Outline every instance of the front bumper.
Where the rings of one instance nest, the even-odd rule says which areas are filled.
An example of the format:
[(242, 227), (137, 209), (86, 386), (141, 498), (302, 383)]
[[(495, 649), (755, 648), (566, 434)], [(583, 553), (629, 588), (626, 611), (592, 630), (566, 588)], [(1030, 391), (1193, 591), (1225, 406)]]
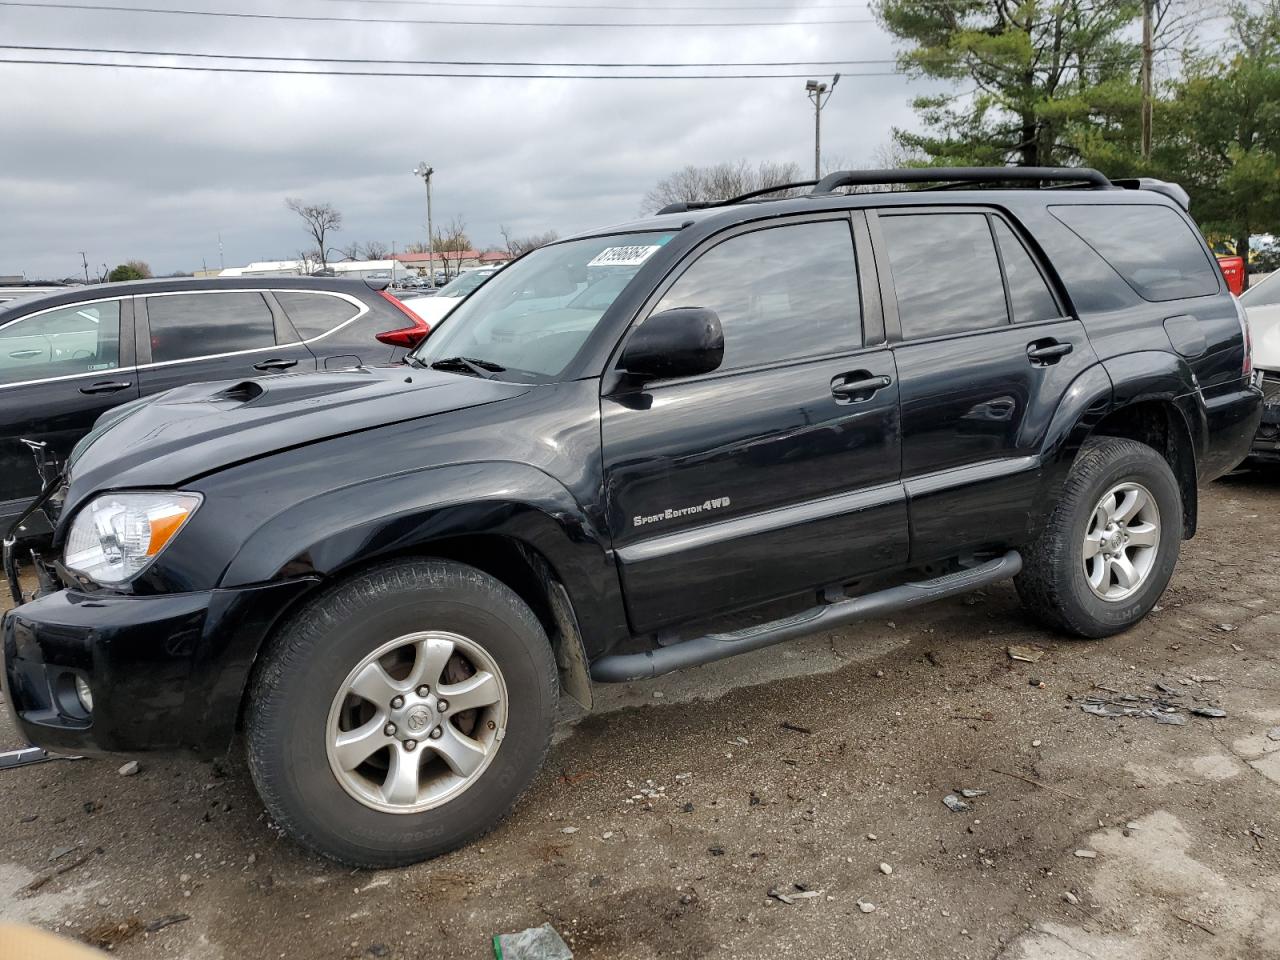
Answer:
[(1280, 372), (1266, 371), (1262, 381), (1263, 399), (1262, 418), (1251, 444), (1249, 459), (1255, 462), (1270, 463), (1280, 463)]
[[(57, 752), (91, 754), (192, 750), (211, 754), (227, 748), (234, 734), (241, 698), (256, 652), (285, 611), (317, 582), (311, 578), (258, 587), (142, 597), (63, 590), (48, 594), (5, 613), (0, 631), (4, 690), (22, 735), (35, 744)], [(92, 689), (93, 712), (86, 711), (75, 691), (78, 677)]]

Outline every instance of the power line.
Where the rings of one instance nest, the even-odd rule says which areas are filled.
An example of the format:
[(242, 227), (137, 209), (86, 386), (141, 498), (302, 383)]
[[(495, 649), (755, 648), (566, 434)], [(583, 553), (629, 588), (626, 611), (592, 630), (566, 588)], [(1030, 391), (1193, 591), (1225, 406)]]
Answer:
[(636, 22), (584, 21), (569, 22), (498, 20), (446, 20), (430, 18), (360, 17), (293, 14), (269, 14), (235, 11), (219, 11), (55, 2), (31, 2), (27, 0), (0, 0), (0, 6), (25, 8), (153, 14), (266, 21), (362, 23), (413, 25), (493, 27), (620, 28), (630, 29), (692, 27), (703, 28), (730, 28), (774, 26), (871, 24), (878, 22), (873, 18), (814, 20), (769, 20), (708, 22), (702, 21), (660, 21)]
[(480, 67), (616, 68), (680, 69), (685, 68), (748, 68), (815, 67), (896, 64), (896, 58), (801, 61), (660, 62), (554, 62), (532, 61), (398, 59), (376, 58), (348, 58), (200, 52), (11, 44), (0, 44), (0, 50), (15, 50), (35, 52), (171, 57), (225, 60), (257, 60), (306, 63), (369, 64)]
[[(427, 72), (314, 70), (286, 70), (261, 67), (233, 67), (132, 63), (118, 63), (72, 60), (0, 58), (0, 64), (89, 67), (191, 72), (274, 75), (416, 78), (482, 78), (505, 79), (604, 80), (773, 79), (796, 79), (809, 77), (810, 73), (679, 74), (561, 74), (527, 73)], [(901, 76), (903, 72), (894, 70), (843, 74), (844, 77), (880, 77)]]

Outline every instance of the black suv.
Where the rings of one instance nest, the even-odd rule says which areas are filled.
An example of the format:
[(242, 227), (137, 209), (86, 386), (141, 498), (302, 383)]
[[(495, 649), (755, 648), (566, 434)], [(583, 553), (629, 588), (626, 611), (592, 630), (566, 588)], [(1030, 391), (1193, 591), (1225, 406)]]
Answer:
[[(192, 279), (159, 279), (72, 287), (0, 305), (0, 531), (5, 530), (41, 490), (41, 471), (56, 467), (107, 409), (183, 384), (276, 372), (340, 368), (401, 359), (428, 331), (427, 324), (382, 291), (387, 284), (278, 276)], [(50, 528), (39, 512), (18, 532), (24, 537), (47, 535)]]
[[(593, 683), (643, 679), (1013, 577), (1030, 613), (1067, 636), (1102, 637), (1133, 626), (1155, 605), (1197, 520), (1197, 485), (1230, 469), (1246, 454), (1261, 411), (1239, 309), (1172, 184), (1114, 184), (1093, 170), (1014, 168), (836, 173), (799, 198), (674, 206), (654, 217), (551, 244), (523, 257), (468, 296), (402, 365), (183, 386), (106, 414), (40, 500), (56, 517), (56, 561), (37, 561), (40, 595), (4, 617), (4, 679), (21, 730), (37, 744), (63, 751), (223, 750), (242, 728), (252, 775), (272, 818), (300, 841), (345, 863), (386, 867), (440, 854), (492, 828), (534, 776), (548, 748), (561, 689), (589, 707)], [(930, 180), (947, 188), (845, 195), (841, 186)]]

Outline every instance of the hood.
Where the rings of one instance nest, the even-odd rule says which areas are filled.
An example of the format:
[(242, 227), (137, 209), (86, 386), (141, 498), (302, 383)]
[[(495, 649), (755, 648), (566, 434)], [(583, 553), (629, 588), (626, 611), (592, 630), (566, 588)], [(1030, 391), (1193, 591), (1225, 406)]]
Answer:
[(66, 506), (85, 495), (105, 488), (172, 486), (226, 466), (349, 433), (513, 398), (529, 391), (528, 385), (399, 366), (282, 375), (184, 386), (116, 408), (103, 416), (90, 434), (74, 450), (67, 466), (72, 480)]
[(1255, 367), (1271, 371), (1280, 371), (1280, 304), (1250, 307), (1245, 304), (1248, 317), (1253, 348), (1253, 360)]

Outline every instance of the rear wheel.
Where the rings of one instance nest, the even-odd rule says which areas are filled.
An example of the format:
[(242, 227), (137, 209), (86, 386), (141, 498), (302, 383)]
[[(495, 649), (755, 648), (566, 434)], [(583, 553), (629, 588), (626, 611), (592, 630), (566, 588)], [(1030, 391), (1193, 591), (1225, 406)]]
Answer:
[(1095, 638), (1111, 635), (1135, 624), (1149, 612), (1166, 588), (1177, 561), (1182, 537), (1182, 501), (1178, 484), (1167, 462), (1153, 448), (1126, 438), (1100, 437), (1089, 440), (1079, 453), (1048, 523), (1024, 557), (1024, 569), (1015, 582), (1025, 606), (1047, 625), (1077, 636)]
[(247, 717), (248, 752), (253, 779), (272, 818), (292, 836), (326, 856), (360, 867), (390, 867), (429, 858), (460, 846), (497, 824), (535, 775), (549, 745), (558, 696), (557, 672), (549, 643), (537, 619), (513, 591), (479, 570), (444, 561), (405, 561), (374, 568), (316, 598), (295, 617), (264, 653), (251, 688)]

